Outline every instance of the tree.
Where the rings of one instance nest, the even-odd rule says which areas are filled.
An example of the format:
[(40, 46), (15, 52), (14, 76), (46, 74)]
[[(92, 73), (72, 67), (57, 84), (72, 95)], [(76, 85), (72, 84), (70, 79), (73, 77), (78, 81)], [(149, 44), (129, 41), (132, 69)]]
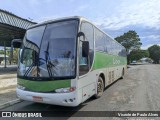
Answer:
[(151, 58), (155, 61), (153, 62), (158, 64), (160, 61), (160, 46), (158, 45), (154, 45), (150, 47), (149, 46), (148, 50), (150, 54), (150, 58)]
[(18, 57), (19, 49), (18, 48), (14, 48), (13, 53), (13, 58), (10, 60), (14, 63), (18, 63)]
[(4, 54), (4, 51), (2, 50), (0, 50), (0, 54)]
[(149, 51), (147, 50), (143, 50), (137, 49), (139, 50), (132, 50), (129, 55), (129, 61), (131, 61), (136, 60), (136, 61), (141, 59), (142, 58), (149, 57)]
[[(19, 53), (18, 48), (14, 48), (13, 53), (13, 58), (10, 58), (10, 48), (6, 48), (6, 54), (8, 57), (9, 62), (16, 63), (18, 63), (18, 51)], [(4, 50), (0, 50), (0, 54), (4, 54)], [(0, 58), (0, 62), (4, 60), (4, 58)]]
[(130, 51), (131, 50), (139, 49), (141, 47), (142, 43), (140, 41), (139, 35), (133, 30), (129, 30), (128, 32), (123, 34), (123, 35), (116, 37), (115, 40), (122, 44), (126, 49), (127, 53), (128, 55)]

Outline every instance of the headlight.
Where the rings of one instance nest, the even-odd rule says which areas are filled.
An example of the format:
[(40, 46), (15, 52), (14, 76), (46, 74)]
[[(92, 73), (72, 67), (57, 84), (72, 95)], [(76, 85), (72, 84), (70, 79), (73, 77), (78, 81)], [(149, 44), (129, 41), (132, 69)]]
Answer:
[(17, 88), (23, 90), (25, 89), (25, 87), (20, 85), (17, 85)]
[(56, 89), (55, 92), (60, 93), (67, 93), (75, 91), (76, 88), (75, 87), (71, 87), (69, 88), (64, 88)]

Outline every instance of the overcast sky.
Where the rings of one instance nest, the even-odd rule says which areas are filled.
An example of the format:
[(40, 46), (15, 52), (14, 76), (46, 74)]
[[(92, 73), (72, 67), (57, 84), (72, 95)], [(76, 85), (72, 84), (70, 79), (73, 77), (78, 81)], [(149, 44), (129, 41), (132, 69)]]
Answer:
[(114, 38), (120, 35), (121, 35), (129, 30), (134, 30), (137, 32), (141, 39), (142, 45), (141, 49), (145, 49), (154, 44), (156, 44), (160, 45), (160, 0), (1, 0), (0, 5), (0, 9), (6, 10), (23, 18), (27, 19), (31, 19), (36, 22), (40, 22), (45, 20), (63, 17), (68, 16), (82, 16), (86, 18), (102, 29), (107, 33)]

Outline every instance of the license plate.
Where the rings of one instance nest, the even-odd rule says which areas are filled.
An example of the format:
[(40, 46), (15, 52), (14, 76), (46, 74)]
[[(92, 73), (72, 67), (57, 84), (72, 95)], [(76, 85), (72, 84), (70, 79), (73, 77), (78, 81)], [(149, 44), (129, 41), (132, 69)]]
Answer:
[(43, 100), (43, 98), (38, 96), (33, 96), (32, 99), (33, 97), (33, 101), (40, 102), (44, 101)]

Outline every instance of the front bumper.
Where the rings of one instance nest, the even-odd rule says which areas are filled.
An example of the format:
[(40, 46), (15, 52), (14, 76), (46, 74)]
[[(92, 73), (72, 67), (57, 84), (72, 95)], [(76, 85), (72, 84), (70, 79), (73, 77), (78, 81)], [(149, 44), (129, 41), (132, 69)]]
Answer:
[[(50, 104), (64, 106), (76, 106), (80, 104), (77, 99), (78, 99), (76, 95), (76, 91), (68, 93), (42, 93), (27, 91), (22, 90), (18, 88), (16, 88), (17, 96), (21, 99), (23, 100), (36, 102)], [(38, 100), (33, 99), (33, 97), (42, 98), (42, 100), (40, 101), (36, 101)]]

